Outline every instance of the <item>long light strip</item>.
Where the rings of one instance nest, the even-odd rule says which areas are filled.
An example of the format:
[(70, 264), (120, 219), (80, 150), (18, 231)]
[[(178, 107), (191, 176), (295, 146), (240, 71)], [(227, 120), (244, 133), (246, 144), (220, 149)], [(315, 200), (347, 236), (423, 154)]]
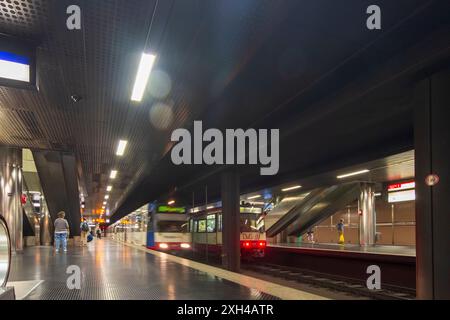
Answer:
[(175, 203), (175, 200), (170, 200), (168, 203), (168, 205), (171, 205)]
[(340, 179), (348, 177), (357, 175), (369, 172), (369, 170), (367, 169), (362, 170), (358, 171), (345, 174), (337, 176), (338, 179)]
[(110, 184), (108, 187), (107, 185), (106, 191), (109, 192), (112, 190), (112, 186)]
[(262, 196), (260, 195), (257, 195), (253, 196), (246, 198), (250, 200), (253, 199), (259, 198)]
[(147, 85), (148, 80), (156, 58), (156, 55), (143, 53), (141, 58), (134, 85), (131, 98), (132, 101), (137, 101), (137, 102), (141, 101)]
[(117, 170), (112, 170), (110, 176), (111, 179), (115, 179), (117, 175)]
[(283, 188), (282, 191), (285, 192), (301, 188), (301, 187), (300, 185), (296, 185), (296, 186), (289, 187), (287, 188)]
[(128, 141), (124, 140), (119, 140), (119, 142), (116, 153), (117, 156), (123, 156), (125, 151), (125, 149), (127, 145)]

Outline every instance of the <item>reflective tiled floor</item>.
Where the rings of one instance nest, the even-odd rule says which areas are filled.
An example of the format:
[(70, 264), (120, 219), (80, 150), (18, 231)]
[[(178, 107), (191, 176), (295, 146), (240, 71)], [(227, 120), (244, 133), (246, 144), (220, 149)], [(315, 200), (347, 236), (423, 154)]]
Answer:
[[(134, 299), (276, 299), (273, 296), (185, 266), (106, 239), (101, 239), (89, 244), (89, 248), (70, 248), (68, 253), (54, 254), (51, 247), (35, 247), (27, 248), (23, 254), (18, 254), (13, 257), (10, 281), (39, 280), (45, 280), (28, 295), (26, 299), (119, 299), (123, 300)], [(81, 289), (68, 289), (66, 282), (69, 276), (66, 272), (69, 265), (76, 265), (80, 267), (82, 273), (81, 282)]]
[(271, 244), (268, 246), (279, 247), (286, 247), (314, 249), (320, 250), (341, 251), (363, 253), (378, 254), (389, 255), (408, 256), (415, 257), (416, 253), (414, 246), (399, 246), (385, 245), (363, 246), (352, 244), (344, 244), (346, 245), (327, 243), (329, 244), (315, 243), (317, 244), (305, 243), (298, 244), (294, 243), (282, 243), (278, 244)]

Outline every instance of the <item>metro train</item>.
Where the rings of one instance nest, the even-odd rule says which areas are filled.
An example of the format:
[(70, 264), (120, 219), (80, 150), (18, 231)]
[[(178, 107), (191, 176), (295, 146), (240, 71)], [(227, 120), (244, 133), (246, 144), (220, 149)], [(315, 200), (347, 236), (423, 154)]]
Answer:
[[(210, 205), (194, 208), (190, 210), (190, 230), (192, 234), (192, 251), (200, 253), (207, 253), (213, 255), (220, 255), (222, 251), (222, 209), (220, 203), (216, 206)], [(249, 205), (240, 205), (240, 245), (242, 258), (260, 258), (265, 256), (266, 238), (264, 226), (264, 215), (263, 208)]]
[(191, 234), (189, 231), (189, 221), (188, 216), (184, 207), (176, 207), (167, 205), (163, 205), (154, 203), (150, 203), (148, 207), (147, 237), (146, 246), (151, 249), (166, 251), (186, 251), (191, 249)]

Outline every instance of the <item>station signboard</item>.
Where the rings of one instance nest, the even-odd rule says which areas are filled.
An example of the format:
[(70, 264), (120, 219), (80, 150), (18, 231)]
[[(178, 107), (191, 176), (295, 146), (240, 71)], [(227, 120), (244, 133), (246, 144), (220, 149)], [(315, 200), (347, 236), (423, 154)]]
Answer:
[(404, 182), (392, 184), (388, 185), (388, 203), (393, 203), (407, 201), (411, 201), (415, 200), (415, 182), (413, 181), (407, 181), (409, 182)]
[(3, 35), (0, 35), (0, 86), (13, 87), (28, 89), (36, 89), (36, 63), (35, 44), (12, 37)]

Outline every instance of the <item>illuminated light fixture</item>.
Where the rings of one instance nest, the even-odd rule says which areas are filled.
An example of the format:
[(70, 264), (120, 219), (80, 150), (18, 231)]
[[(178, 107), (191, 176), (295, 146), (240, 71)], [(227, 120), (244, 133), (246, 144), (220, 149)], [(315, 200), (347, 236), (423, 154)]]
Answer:
[(102, 206), (102, 209), (105, 209), (105, 206)]
[(258, 201), (251, 201), (251, 204), (254, 205), (264, 205), (265, 203), (266, 202)]
[(105, 201), (104, 200), (103, 205), (106, 205), (108, 203)]
[(108, 187), (107, 185), (106, 191), (109, 192), (112, 190), (112, 186), (110, 184)]
[(106, 223), (109, 223), (110, 221), (110, 219), (106, 219)]
[(383, 194), (379, 193), (374, 193), (374, 196), (377, 197), (381, 196)]
[(117, 175), (117, 170), (112, 170), (110, 174), (110, 178), (113, 179), (115, 179)]
[(206, 210), (207, 209), (213, 209), (215, 207), (213, 206), (207, 206)]
[(286, 188), (284, 188), (283, 187), (282, 192), (285, 192), (301, 188), (301, 185), (297, 185), (295, 186), (290, 187)]
[(85, 205), (81, 205), (81, 208), (84, 209), (85, 207)]
[(132, 93), (131, 100), (139, 102), (141, 101), (147, 85), (148, 80), (154, 64), (157, 55), (143, 53), (141, 57), (140, 63), (138, 69)]
[(175, 203), (175, 200), (170, 200), (168, 203), (168, 205), (171, 205)]
[(159, 246), (159, 248), (163, 249), (167, 249), (168, 248), (168, 244), (164, 243), (160, 243)]
[(0, 51), (0, 78), (25, 82), (30, 82), (30, 63), (27, 57), (8, 52)]
[(262, 196), (260, 195), (256, 195), (254, 196), (248, 197), (247, 199), (249, 200), (259, 198)]
[(345, 174), (337, 176), (338, 179), (340, 179), (348, 177), (357, 175), (369, 172), (369, 170), (367, 169), (362, 170), (358, 171)]
[(106, 200), (109, 199), (109, 195), (105, 195), (105, 197), (104, 197)]
[(129, 141), (123, 140), (119, 140), (119, 142), (116, 153), (117, 156), (123, 156), (125, 151), (126, 146), (128, 142)]
[(181, 248), (188, 249), (191, 247), (190, 244), (186, 243), (182, 243), (180, 246)]

